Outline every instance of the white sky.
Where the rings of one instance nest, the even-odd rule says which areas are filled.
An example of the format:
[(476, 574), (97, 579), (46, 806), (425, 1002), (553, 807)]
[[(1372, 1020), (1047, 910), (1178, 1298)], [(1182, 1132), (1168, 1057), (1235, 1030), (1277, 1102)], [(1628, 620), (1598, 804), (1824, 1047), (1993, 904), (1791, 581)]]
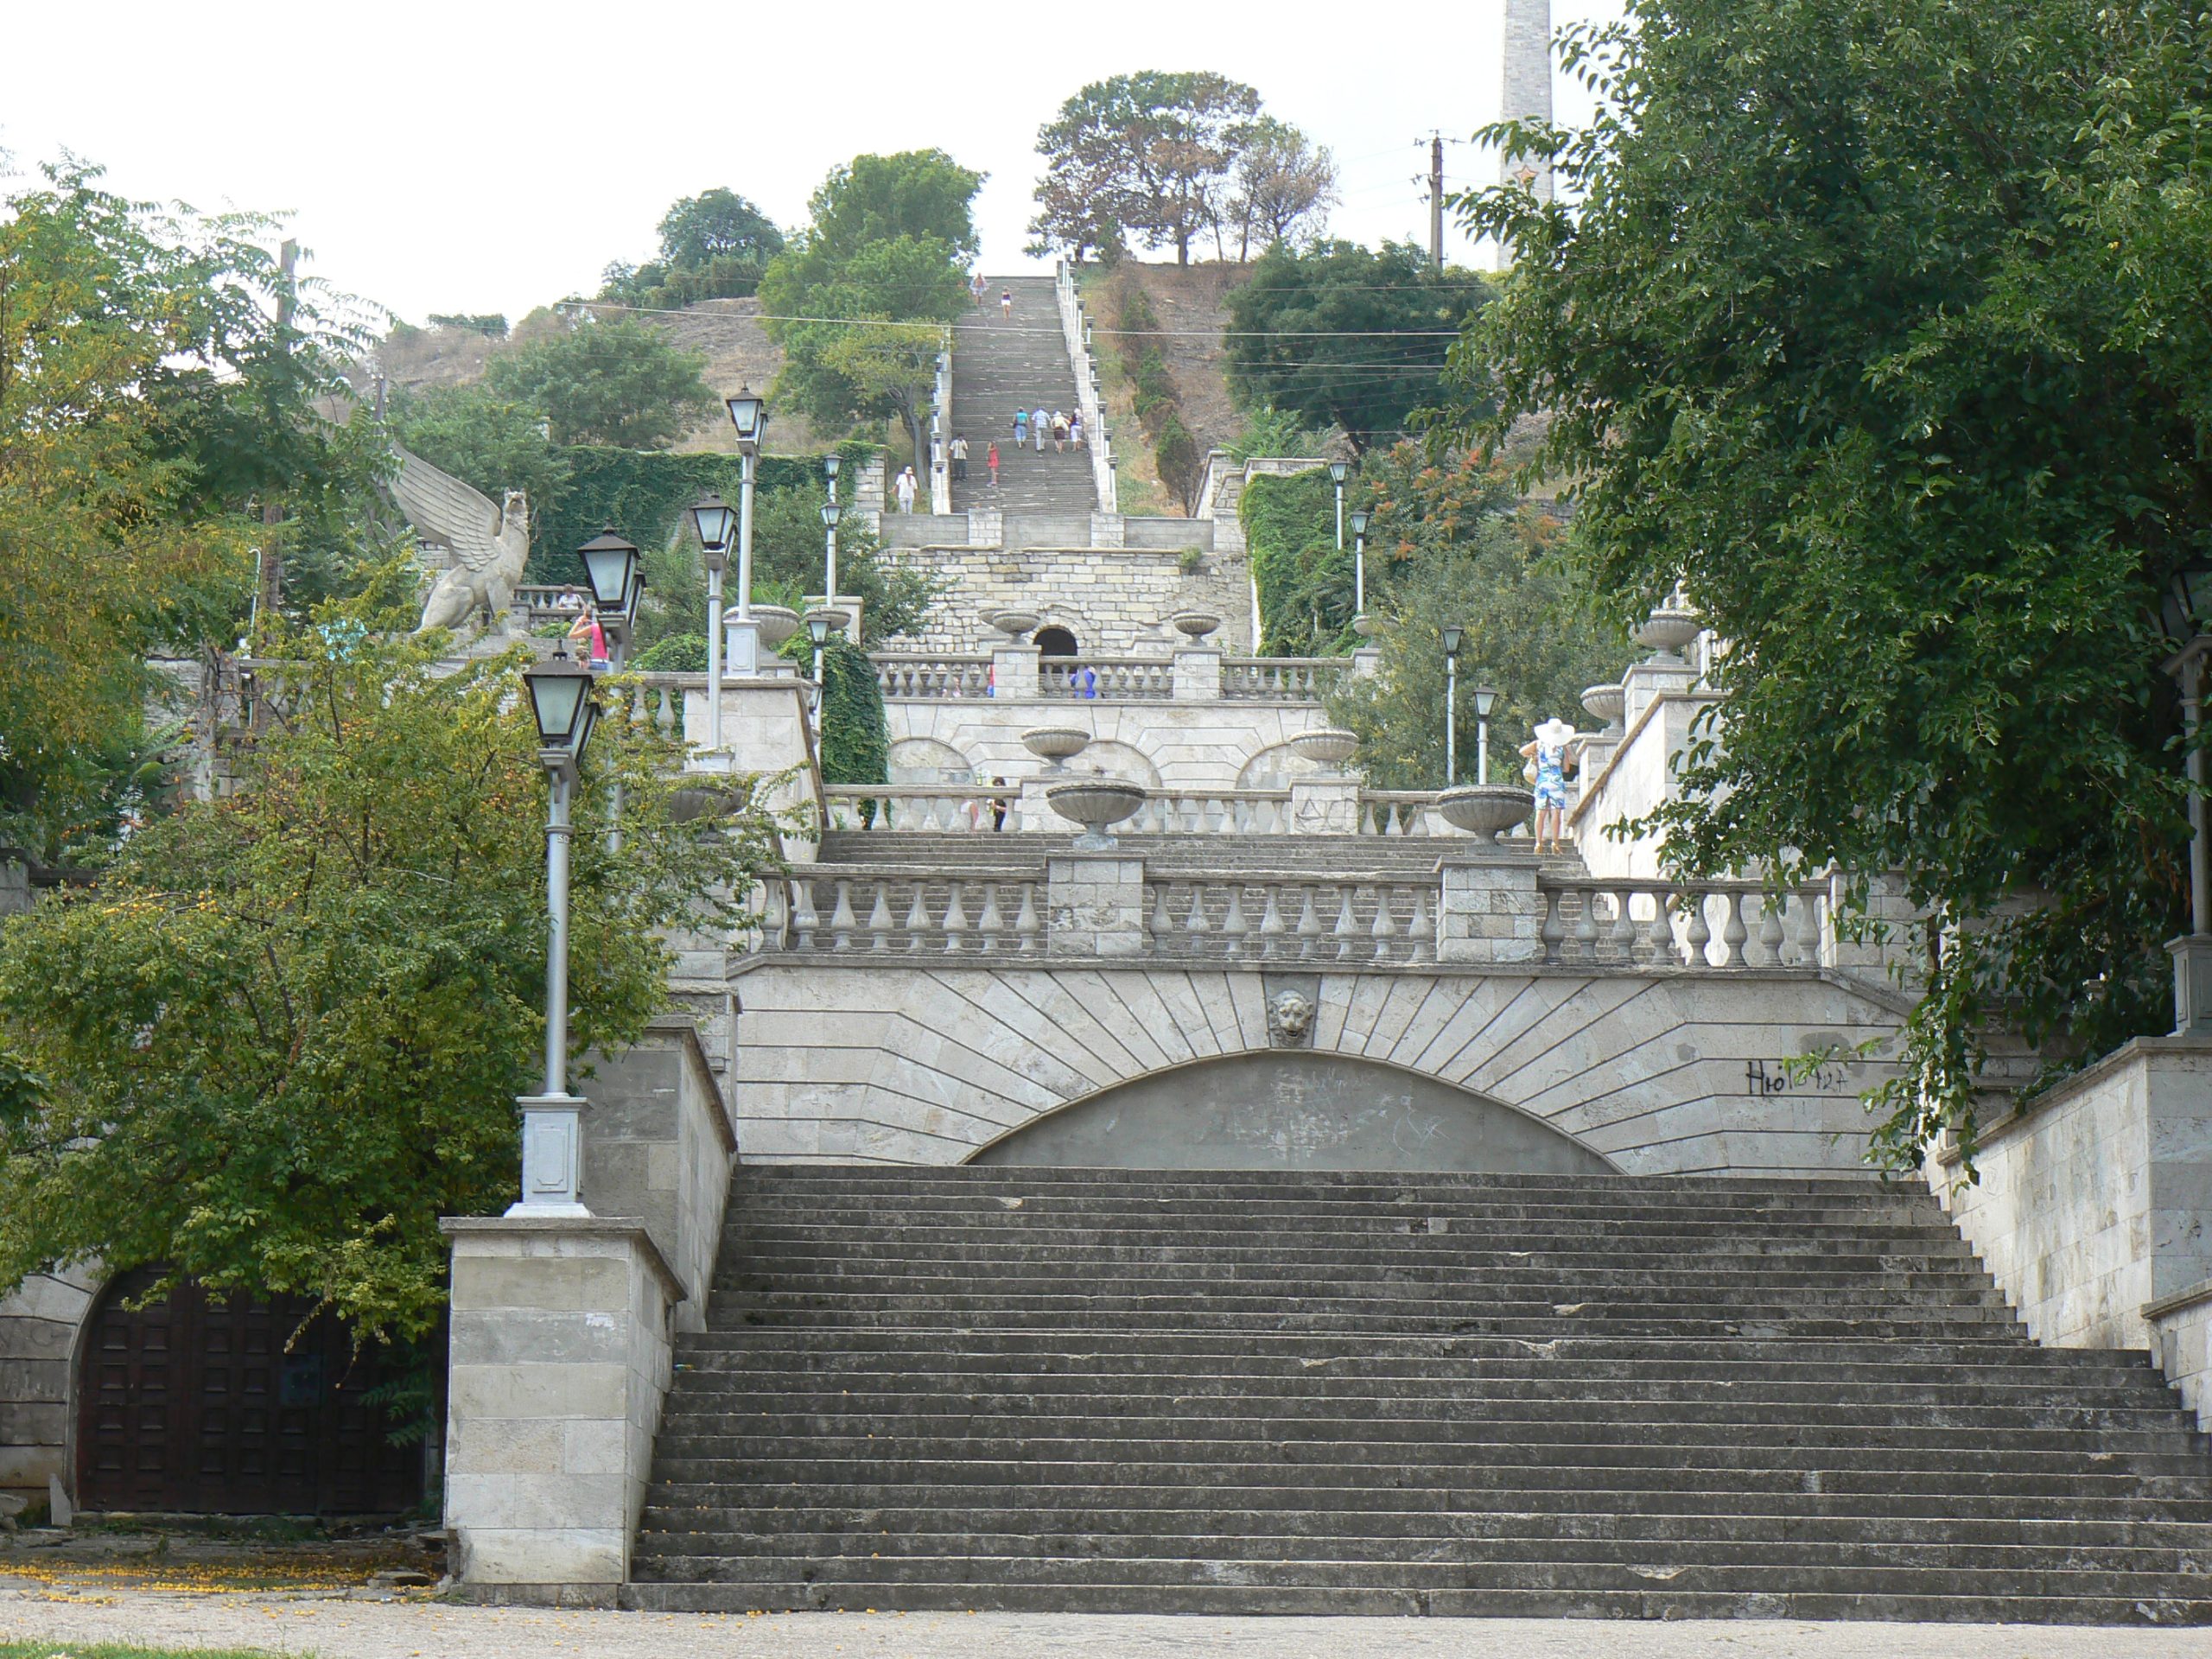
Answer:
[[(1138, 68), (1211, 68), (1255, 86), (1268, 107), (1336, 152), (1344, 200), (1332, 229), (1354, 240), (1426, 239), (1426, 137), (1432, 127), (1463, 140), (1497, 110), (1499, 0), (1403, 0), (1371, 10), (1311, 3), (928, 4), (700, 5), (673, 0), (639, 7), (393, 0), (379, 4), (122, 3), (20, 8), (10, 19), (0, 143), (21, 174), (66, 148), (107, 168), (110, 187), (130, 195), (289, 213), (315, 274), (419, 323), (429, 312), (524, 311), (574, 292), (593, 293), (608, 260), (650, 257), (658, 219), (675, 198), (728, 184), (787, 226), (804, 221), (805, 199), (830, 168), (857, 153), (937, 146), (991, 175), (976, 205), (987, 272), (1022, 270), (1039, 126), (1083, 83)], [(1465, 142), (1446, 147), (1447, 186), (1489, 181), (1480, 153)], [(1617, 8), (1617, 0), (1554, 0), (1554, 22)], [(1563, 120), (1586, 109), (1577, 87), (1560, 80), (1554, 92)], [(1473, 257), (1447, 223), (1447, 257)]]

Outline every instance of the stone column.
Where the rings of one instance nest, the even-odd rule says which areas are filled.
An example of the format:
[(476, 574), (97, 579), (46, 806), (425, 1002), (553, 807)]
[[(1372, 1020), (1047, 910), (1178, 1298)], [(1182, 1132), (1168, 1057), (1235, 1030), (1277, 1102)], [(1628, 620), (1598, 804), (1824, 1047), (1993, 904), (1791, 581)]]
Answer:
[(1218, 702), (1222, 694), (1222, 652), (1209, 646), (1193, 646), (1174, 651), (1173, 660), (1173, 696), (1175, 701)]
[(1536, 862), (1500, 850), (1489, 855), (1453, 854), (1440, 864), (1441, 890), (1437, 916), (1437, 958), (1446, 963), (1526, 963), (1541, 960), (1543, 948), (1541, 933), (1545, 906), (1538, 887)]
[(1047, 954), (1081, 957), (1122, 957), (1138, 955), (1145, 949), (1143, 864), (1141, 858), (1116, 852), (1069, 852), (1052, 855), (1047, 861)]
[(653, 1441), (671, 1374), (671, 1309), (682, 1294), (677, 1281), (639, 1223), (618, 1218), (446, 1217), (440, 1225), (453, 1243), (445, 1522), (453, 1537), (454, 1575), (473, 1599), (610, 1605), (629, 1574), (631, 1546), (649, 1480)]
[(995, 696), (1001, 699), (1035, 700), (1040, 696), (1039, 658), (1035, 644), (1007, 644), (995, 645), (992, 651), (993, 678)]

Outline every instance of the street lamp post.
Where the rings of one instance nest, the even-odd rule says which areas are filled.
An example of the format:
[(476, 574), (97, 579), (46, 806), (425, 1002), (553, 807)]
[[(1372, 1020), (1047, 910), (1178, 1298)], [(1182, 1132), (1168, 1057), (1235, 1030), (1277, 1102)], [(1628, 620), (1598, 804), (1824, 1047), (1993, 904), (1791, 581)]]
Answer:
[(833, 498), (820, 511), (826, 535), (824, 604), (833, 606), (837, 596), (837, 531), (842, 510)]
[(849, 614), (841, 608), (826, 606), (810, 610), (804, 619), (813, 645), (813, 675), (816, 722), (815, 732), (818, 749), (825, 719), (826, 688), (823, 678), (823, 663), (826, 643), (830, 634), (849, 621)]
[(1370, 518), (1370, 512), (1363, 508), (1351, 512), (1351, 522), (1355, 544), (1355, 618), (1365, 616), (1363, 548), (1364, 537)]
[(722, 582), (734, 529), (735, 513), (715, 493), (709, 493), (690, 510), (700, 541), (708, 582), (707, 749), (713, 753), (721, 749), (721, 694)]
[(1474, 690), (1473, 695), (1478, 717), (1478, 785), (1487, 785), (1487, 739), (1488, 720), (1497, 694), (1492, 688), (1479, 686)]
[(739, 394), (725, 401), (735, 430), (741, 461), (741, 497), (738, 543), (739, 560), (737, 615), (728, 626), (729, 642), (728, 660), (731, 672), (752, 675), (759, 671), (758, 625), (753, 620), (751, 607), (752, 542), (757, 457), (770, 418), (764, 400), (742, 386)]
[(524, 676), (539, 741), (539, 758), (549, 776), (550, 804), (547, 833), (547, 898), (549, 918), (544, 1062), (542, 1091), (518, 1099), (522, 1119), (522, 1187), (520, 1199), (505, 1212), (512, 1217), (588, 1217), (580, 1194), (581, 1113), (585, 1103), (567, 1089), (569, 915), (570, 805), (582, 757), (594, 725), (597, 711), (590, 670), (558, 650), (551, 659), (526, 671)]
[[(615, 674), (623, 671), (644, 582), (638, 548), (609, 527), (577, 550), (594, 597), (595, 613), (607, 643), (608, 669)], [(621, 845), (622, 789), (619, 776), (608, 779), (608, 851), (619, 854)]]
[(1456, 781), (1456, 698), (1457, 660), (1464, 631), (1458, 625), (1449, 625), (1441, 629), (1447, 664), (1446, 712), (1446, 786), (1450, 788)]
[(1348, 463), (1339, 461), (1329, 462), (1328, 470), (1333, 485), (1335, 502), (1335, 545), (1340, 554), (1344, 548), (1344, 493), (1348, 470)]

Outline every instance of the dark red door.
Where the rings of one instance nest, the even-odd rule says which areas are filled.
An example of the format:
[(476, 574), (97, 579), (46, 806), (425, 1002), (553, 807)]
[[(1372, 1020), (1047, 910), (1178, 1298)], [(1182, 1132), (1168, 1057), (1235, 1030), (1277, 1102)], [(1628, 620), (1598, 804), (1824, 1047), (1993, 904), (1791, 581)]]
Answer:
[(168, 1299), (133, 1312), (126, 1306), (156, 1276), (145, 1270), (124, 1276), (105, 1292), (84, 1344), (79, 1382), (78, 1504), (88, 1510), (247, 1514), (395, 1513), (412, 1508), (421, 1497), (421, 1448), (388, 1443), (385, 1414), (363, 1398), (382, 1378), (375, 1350), (356, 1357), (343, 1325), (327, 1315), (318, 1317), (286, 1347), (311, 1305), (301, 1299), (214, 1300), (195, 1284), (181, 1285)]

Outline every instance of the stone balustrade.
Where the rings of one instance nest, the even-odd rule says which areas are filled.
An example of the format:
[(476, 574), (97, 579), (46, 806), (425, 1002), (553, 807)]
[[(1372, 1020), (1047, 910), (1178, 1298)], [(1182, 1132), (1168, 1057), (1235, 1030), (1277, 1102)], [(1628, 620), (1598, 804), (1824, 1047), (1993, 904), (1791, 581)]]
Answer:
[(1173, 663), (1167, 659), (1126, 658), (1043, 659), (1039, 666), (1041, 691), (1047, 696), (1122, 700), (1172, 700), (1175, 692)]
[(1433, 882), (1404, 882), (1379, 876), (1323, 881), (1307, 874), (1241, 873), (1229, 879), (1159, 880), (1147, 882), (1147, 936), (1154, 956), (1229, 960), (1417, 963), (1434, 958)]
[(1351, 667), (1351, 658), (1340, 658), (1224, 657), (1221, 667), (1221, 696), (1224, 700), (1315, 702), (1326, 694)]
[(787, 950), (834, 952), (1033, 955), (1040, 949), (1044, 933), (1036, 870), (979, 868), (952, 877), (929, 867), (817, 865), (788, 879), (789, 897), (784, 944)]
[(1667, 964), (1716, 970), (1820, 965), (1827, 889), (1807, 886), (1774, 893), (1755, 881), (1678, 881), (1606, 877), (1556, 877), (1543, 874), (1536, 883), (1543, 908), (1538, 934), (1546, 963), (1580, 965)]
[[(1037, 696), (1109, 701), (1230, 701), (1253, 702), (1312, 703), (1320, 701), (1352, 667), (1350, 658), (1234, 658), (1194, 649), (1180, 655), (1197, 663), (1218, 663), (1218, 674), (1179, 674), (1176, 658), (1130, 656), (1036, 660)], [(1021, 695), (1005, 672), (995, 690), (992, 657), (984, 653), (884, 652), (874, 656), (880, 690), (887, 699), (934, 699)], [(1091, 669), (1096, 684), (1084, 690), (1078, 677), (1084, 668)]]
[(983, 696), (990, 694), (992, 659), (988, 655), (934, 655), (879, 654), (874, 658), (880, 694), (887, 698), (955, 698)]
[[(825, 785), (831, 830), (876, 834), (1012, 833), (1068, 833), (1070, 826), (1041, 799), (1041, 791), (1063, 778), (1049, 772), (1010, 784)], [(1117, 833), (1171, 836), (1270, 836), (1308, 833), (1296, 810), (1300, 791), (1281, 788), (1189, 791), (1173, 791), (1150, 795)], [(1431, 838), (1465, 844), (1471, 837), (1445, 823), (1435, 810), (1433, 792), (1360, 790), (1357, 813), (1341, 832), (1376, 838)], [(1002, 818), (991, 810), (999, 802), (1007, 808)]]

